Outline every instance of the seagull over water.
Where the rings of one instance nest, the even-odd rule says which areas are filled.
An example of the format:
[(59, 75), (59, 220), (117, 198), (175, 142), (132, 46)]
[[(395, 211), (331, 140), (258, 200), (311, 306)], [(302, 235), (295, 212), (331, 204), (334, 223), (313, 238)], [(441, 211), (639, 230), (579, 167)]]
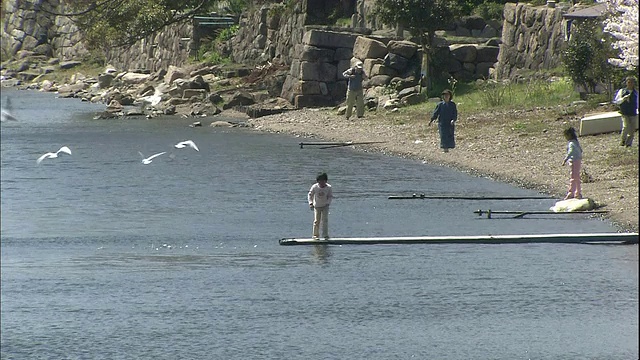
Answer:
[(5, 121), (9, 120), (13, 121), (17, 121), (17, 117), (16, 119), (10, 112), (11, 107), (10, 103), (10, 99), (8, 96), (3, 103), (1, 108), (0, 111), (1, 114), (0, 121), (4, 122)]
[(188, 146), (192, 148), (197, 151), (199, 151), (199, 150), (196, 144), (191, 140), (187, 140), (185, 141), (180, 142), (174, 146), (176, 147), (174, 148), (180, 148), (178, 149), (184, 148)]
[(40, 164), (43, 160), (48, 158), (52, 159), (53, 158), (57, 158), (59, 153), (61, 152), (65, 153), (69, 155), (72, 155), (71, 150), (66, 146), (62, 146), (58, 151), (54, 152), (49, 152), (44, 154), (37, 159), (37, 163)]
[(140, 151), (139, 153), (142, 158), (142, 164), (146, 165), (151, 163), (153, 159), (157, 157), (166, 153), (166, 150), (165, 152), (161, 152), (150, 156), (151, 157), (145, 158), (144, 156)]

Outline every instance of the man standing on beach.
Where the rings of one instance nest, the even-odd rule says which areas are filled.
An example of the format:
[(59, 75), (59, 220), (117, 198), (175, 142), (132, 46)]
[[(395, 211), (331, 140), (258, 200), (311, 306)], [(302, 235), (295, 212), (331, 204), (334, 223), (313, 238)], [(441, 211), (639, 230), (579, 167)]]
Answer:
[(614, 100), (615, 104), (619, 105), (623, 123), (622, 126), (620, 146), (630, 147), (634, 139), (634, 135), (638, 122), (638, 92), (636, 88), (636, 80), (633, 76), (626, 77), (626, 87), (619, 90), (616, 94)]
[(355, 102), (356, 107), (357, 117), (361, 119), (364, 115), (364, 106), (363, 81), (366, 76), (363, 69), (363, 64), (361, 61), (357, 61), (354, 67), (352, 67), (343, 72), (343, 77), (349, 79), (346, 100), (346, 119), (348, 120), (352, 113), (352, 108)]

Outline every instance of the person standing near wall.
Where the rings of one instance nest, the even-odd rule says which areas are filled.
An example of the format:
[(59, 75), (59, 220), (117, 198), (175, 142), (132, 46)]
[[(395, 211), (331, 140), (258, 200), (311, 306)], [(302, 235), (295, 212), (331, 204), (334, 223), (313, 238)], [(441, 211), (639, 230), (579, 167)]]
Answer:
[(343, 72), (343, 77), (348, 78), (348, 86), (346, 100), (346, 119), (349, 119), (352, 113), (352, 109), (355, 102), (357, 117), (361, 119), (364, 115), (364, 104), (363, 81), (366, 77), (363, 68), (363, 64), (360, 60), (354, 65), (356, 66), (350, 68)]
[(622, 126), (620, 146), (630, 147), (634, 139), (635, 132), (638, 125), (638, 93), (636, 86), (637, 81), (634, 77), (630, 76), (626, 78), (626, 87), (619, 90), (616, 94), (613, 102), (619, 106), (622, 119)]

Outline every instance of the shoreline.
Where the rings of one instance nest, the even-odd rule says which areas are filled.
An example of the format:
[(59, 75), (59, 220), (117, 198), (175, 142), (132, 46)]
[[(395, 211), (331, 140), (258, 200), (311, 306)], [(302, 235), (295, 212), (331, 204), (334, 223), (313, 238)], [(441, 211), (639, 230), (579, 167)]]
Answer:
[[(567, 168), (560, 166), (567, 145), (562, 135), (562, 129), (568, 125), (579, 128), (579, 116), (563, 119), (550, 120), (547, 128), (536, 134), (514, 134), (513, 123), (514, 117), (529, 119), (553, 118), (557, 115), (548, 109), (513, 110), (497, 111), (460, 116), (456, 126), (456, 148), (448, 153), (440, 153), (437, 126), (427, 126), (427, 114), (420, 114), (418, 119), (411, 119), (406, 115), (381, 111), (366, 112), (364, 118), (347, 120), (332, 108), (304, 108), (256, 118), (249, 117), (246, 113), (230, 109), (209, 117), (213, 124), (220, 117), (238, 119), (243, 125), (258, 131), (301, 136), (327, 141), (350, 142), (378, 142), (373, 144), (351, 146), (361, 151), (373, 151), (391, 156), (416, 160), (434, 165), (447, 167), (477, 177), (486, 177), (521, 188), (534, 190), (561, 200), (566, 192), (569, 178)], [(591, 181), (583, 181), (583, 194), (609, 213), (592, 217), (606, 220), (620, 232), (638, 232), (639, 227), (638, 178), (637, 156), (640, 139), (636, 130), (636, 140), (632, 147), (622, 150), (615, 147), (619, 142), (619, 133), (613, 133), (581, 137), (580, 142), (587, 151), (583, 164)], [(635, 165), (615, 166), (615, 156), (624, 157), (628, 155), (635, 155)]]
[[(286, 134), (314, 138), (325, 141), (352, 142), (377, 141), (382, 143), (353, 146), (361, 151), (373, 151), (392, 156), (417, 160), (435, 165), (448, 167), (478, 177), (486, 177), (522, 188), (533, 190), (563, 199), (569, 179), (567, 167), (560, 166), (566, 146), (565, 139), (558, 137), (553, 144), (548, 144), (549, 139), (538, 139), (520, 154), (514, 151), (510, 142), (521, 143), (508, 132), (494, 135), (491, 129), (481, 129), (486, 133), (492, 133), (491, 137), (466, 135), (464, 122), (470, 119), (460, 118), (456, 136), (457, 147), (448, 153), (442, 153), (439, 148), (439, 139), (436, 126), (427, 127), (428, 115), (424, 115), (425, 121), (412, 124), (403, 124), (387, 114), (366, 113), (363, 119), (347, 120), (337, 115), (335, 109), (320, 109), (302, 109), (256, 118), (245, 117), (248, 125), (257, 131)], [(623, 179), (606, 179), (609, 172), (587, 158), (585, 167), (594, 180), (583, 184), (583, 194), (609, 212), (603, 215), (591, 217), (606, 220), (620, 232), (638, 232), (638, 173)], [(605, 150), (608, 143), (615, 142), (619, 135), (614, 133), (580, 138), (586, 147)], [(237, 117), (236, 113), (226, 111), (219, 115)], [(638, 151), (637, 142), (630, 151)]]

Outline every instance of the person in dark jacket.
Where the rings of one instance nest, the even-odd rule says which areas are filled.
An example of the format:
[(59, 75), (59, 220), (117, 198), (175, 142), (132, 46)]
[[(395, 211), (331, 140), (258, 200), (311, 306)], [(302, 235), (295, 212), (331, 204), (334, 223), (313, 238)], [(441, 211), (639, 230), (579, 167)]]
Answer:
[(638, 125), (638, 92), (636, 88), (636, 79), (630, 76), (626, 78), (626, 87), (619, 90), (616, 94), (613, 102), (619, 106), (623, 124), (622, 125), (621, 138), (620, 145), (630, 147), (634, 139), (635, 132)]
[(448, 152), (451, 149), (455, 148), (455, 136), (454, 138), (455, 123), (457, 120), (457, 108), (455, 102), (452, 101), (453, 95), (452, 90), (447, 89), (442, 92), (442, 101), (437, 104), (435, 110), (434, 110), (428, 125), (437, 119), (440, 138), (440, 146), (444, 152)]

